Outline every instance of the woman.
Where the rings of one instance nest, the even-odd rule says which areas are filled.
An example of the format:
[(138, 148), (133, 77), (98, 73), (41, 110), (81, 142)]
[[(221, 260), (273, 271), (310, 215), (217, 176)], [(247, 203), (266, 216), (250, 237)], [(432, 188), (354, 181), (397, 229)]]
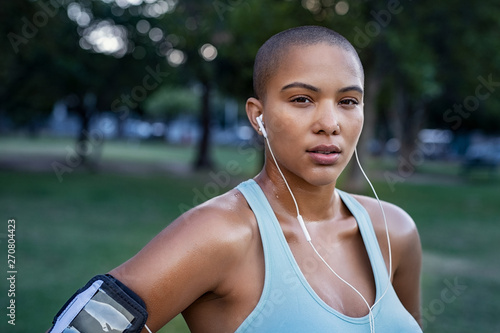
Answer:
[(181, 312), (192, 332), (421, 332), (419, 325), (421, 248), (417, 230), (411, 218), (399, 207), (359, 195), (352, 196), (335, 188), (338, 178), (353, 155), (363, 124), (363, 102), (364, 80), (363, 68), (355, 50), (345, 38), (327, 28), (308, 26), (287, 30), (272, 37), (259, 49), (254, 66), (254, 88), (256, 96), (247, 100), (246, 111), (251, 124), (267, 140), (265, 166), (254, 179), (185, 213), (167, 227), (134, 257), (109, 273), (144, 301), (148, 316), (144, 332), (157, 330)]

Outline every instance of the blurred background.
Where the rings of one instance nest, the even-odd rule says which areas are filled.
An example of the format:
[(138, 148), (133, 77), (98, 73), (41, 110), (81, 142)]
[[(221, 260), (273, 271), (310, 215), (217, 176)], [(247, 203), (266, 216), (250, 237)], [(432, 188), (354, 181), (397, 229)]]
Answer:
[[(500, 292), (499, 238), (500, 152), (500, 7), (496, 1), (473, 2), (460, 0), (433, 1), (301, 0), (20, 0), (0, 2), (0, 185), (0, 248), (7, 253), (9, 219), (16, 220), (16, 310), (15, 325), (2, 313), (1, 332), (43, 332), (66, 299), (94, 275), (106, 272), (130, 258), (164, 227), (183, 212), (255, 175), (263, 164), (262, 144), (249, 126), (244, 109), (245, 99), (252, 95), (252, 63), (259, 46), (273, 34), (290, 27), (313, 24), (332, 28), (347, 37), (359, 52), (365, 71), (365, 125), (358, 149), (360, 156), (382, 199), (397, 204), (410, 213), (419, 228), (424, 254), (422, 281), (422, 322), (426, 332), (499, 332)], [(340, 183), (341, 188), (372, 195), (357, 168), (349, 166)], [(160, 332), (189, 332), (180, 315)], [(1, 281), (0, 304), (4, 312), (12, 297), (7, 295), (9, 285), (4, 277)], [(0, 264), (8, 274), (6, 255)]]

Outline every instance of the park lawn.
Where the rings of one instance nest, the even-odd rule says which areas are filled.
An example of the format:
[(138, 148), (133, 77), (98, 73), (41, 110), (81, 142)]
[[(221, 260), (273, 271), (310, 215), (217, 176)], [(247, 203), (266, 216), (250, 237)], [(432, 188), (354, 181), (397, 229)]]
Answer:
[(500, 263), (498, 259), (500, 232), (499, 216), (500, 208), (498, 200), (500, 182), (485, 183), (481, 180), (476, 182), (472, 181), (461, 181), (454, 185), (433, 185), (403, 184), (397, 185), (394, 192), (387, 190), (388, 186), (382, 182), (378, 186), (381, 197), (402, 207), (410, 214), (417, 223), (424, 252), (422, 284), (423, 298), (422, 302), (423, 316), (422, 320), (425, 332), (500, 332), (500, 324), (497, 315), (500, 311), (500, 303), (497, 298), (500, 293)]
[[(41, 332), (48, 327), (53, 316), (72, 293), (94, 275), (104, 273), (131, 257), (180, 213), (179, 204), (191, 205), (193, 188), (199, 184), (201, 180), (179, 179), (172, 177), (133, 177), (110, 175), (73, 174), (60, 183), (53, 174), (4, 172), (0, 176), (0, 208), (3, 218), (16, 218), (16, 246), (17, 286), (16, 301), (18, 305), (15, 330), (4, 330), (6, 321), (2, 320), (0, 332)], [(7, 299), (2, 296), (2, 304)]]
[[(1, 320), (0, 332), (40, 332), (49, 327), (51, 319), (68, 297), (94, 275), (106, 272), (131, 257), (155, 235), (183, 211), (199, 202), (228, 189), (249, 176), (243, 169), (234, 169), (249, 161), (251, 154), (233, 154), (228, 148), (219, 152), (219, 170), (211, 173), (177, 174), (146, 174), (134, 175), (76, 172), (69, 174), (60, 183), (53, 172), (33, 173), (9, 171), (0, 172), (0, 209), (6, 231), (0, 231), (0, 236), (7, 231), (6, 219), (16, 218), (16, 264), (17, 268), (16, 295), (17, 313), (15, 327), (7, 326), (6, 320)], [(500, 233), (498, 195), (498, 182), (472, 182), (458, 181), (454, 184), (439, 185), (417, 184), (409, 180), (391, 187), (383, 180), (374, 182), (381, 198), (399, 205), (409, 212), (416, 222), (419, 229), (424, 251), (424, 269), (422, 279), (424, 317), (423, 322), (427, 332), (494, 332), (500, 329), (496, 316), (500, 311), (500, 304), (497, 300), (500, 290), (500, 270), (497, 257)], [(182, 318), (178, 317), (160, 332), (188, 332)], [(0, 306), (5, 309), (6, 298), (2, 296)], [(5, 238), (0, 238), (3, 245)]]
[[(90, 146), (88, 153), (89, 159), (104, 163), (128, 163), (136, 165), (145, 164), (153, 164), (160, 165), (165, 164), (178, 166), (189, 170), (195, 159), (197, 148), (193, 145), (171, 145), (162, 140), (141, 141), (137, 140), (104, 140), (100, 141), (94, 140)], [(0, 138), (0, 161), (3, 156), (28, 157), (42, 157), (47, 169), (54, 169), (52, 164), (57, 161), (60, 165), (67, 166), (71, 168), (80, 166), (75, 158), (77, 149), (74, 138), (60, 138), (44, 136), (32, 139), (22, 136), (7, 136)], [(242, 143), (232, 146), (216, 146), (212, 147), (211, 155), (216, 169), (228, 172), (232, 176), (243, 174), (254, 174), (262, 163), (262, 146), (257, 146)]]

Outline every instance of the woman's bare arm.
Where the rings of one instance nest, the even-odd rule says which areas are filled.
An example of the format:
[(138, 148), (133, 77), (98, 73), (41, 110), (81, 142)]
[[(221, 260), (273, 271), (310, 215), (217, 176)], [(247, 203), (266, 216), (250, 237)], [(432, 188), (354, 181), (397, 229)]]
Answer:
[(146, 304), (148, 315), (147, 325), (151, 330), (156, 331), (185, 309), (201, 296), (209, 292), (214, 292), (237, 263), (237, 257), (245, 251), (245, 229), (230, 221), (235, 216), (222, 207), (218, 207), (216, 203), (210, 202), (185, 213), (160, 233), (135, 256), (109, 273), (125, 284), (142, 298)]

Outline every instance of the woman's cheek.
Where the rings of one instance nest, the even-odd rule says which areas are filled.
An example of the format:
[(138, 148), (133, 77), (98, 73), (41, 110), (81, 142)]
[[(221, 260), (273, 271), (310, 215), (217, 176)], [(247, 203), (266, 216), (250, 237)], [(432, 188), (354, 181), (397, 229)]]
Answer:
[(273, 110), (274, 112), (268, 112), (268, 114), (266, 114), (265, 120), (265, 124), (266, 128), (270, 128), (273, 135), (282, 135), (286, 130), (287, 126), (287, 122), (286, 118), (280, 115), (281, 112), (276, 112), (278, 110)]

